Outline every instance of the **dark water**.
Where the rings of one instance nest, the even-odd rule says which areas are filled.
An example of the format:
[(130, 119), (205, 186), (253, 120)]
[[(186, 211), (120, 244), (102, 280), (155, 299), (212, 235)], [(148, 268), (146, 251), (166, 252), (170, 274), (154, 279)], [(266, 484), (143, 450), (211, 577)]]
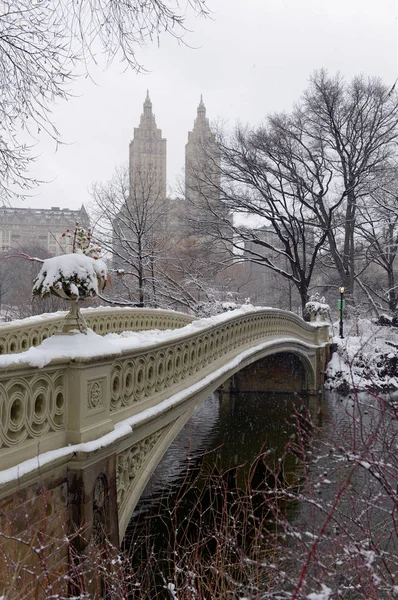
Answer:
[[(238, 395), (216, 393), (206, 400), (196, 411), (169, 449), (153, 474), (130, 521), (124, 540), (124, 546), (132, 555), (133, 566), (149, 591), (135, 597), (172, 598), (168, 591), (162, 592), (164, 584), (163, 574), (169, 575), (176, 568), (172, 558), (183, 546), (187, 562), (196, 562), (189, 549), (202, 539), (200, 551), (206, 559), (219, 548), (213, 532), (228, 536), (230, 527), (234, 528), (234, 519), (241, 523), (251, 519), (256, 510), (261, 516), (261, 503), (254, 493), (247, 501), (247, 490), (260, 488), (266, 475), (262, 461), (253, 469), (253, 463), (259, 455), (267, 455), (267, 461), (276, 469), (284, 447), (295, 434), (297, 417), (306, 407), (306, 401), (294, 394), (247, 393)], [(244, 534), (236, 532), (237, 544), (242, 547), (255, 544), (255, 534), (246, 526)], [(287, 473), (294, 473), (296, 469), (295, 457), (289, 455), (283, 463)], [(226, 503), (231, 509), (232, 523), (223, 524)], [(293, 514), (296, 509), (290, 505), (289, 509)]]
[[(344, 523), (355, 523), (346, 527), (348, 538), (365, 514), (370, 527), (389, 528), (389, 516), (394, 508), (394, 502), (374, 486), (367, 463), (369, 452), (362, 449), (372, 437), (372, 456), (385, 454), (383, 435), (373, 431), (381, 407), (372, 395), (342, 396), (335, 393), (326, 394), (322, 401), (310, 401), (295, 394), (248, 393), (234, 395), (220, 393), (212, 396), (200, 406), (167, 452), (151, 478), (133, 515), (125, 536), (124, 545), (132, 554), (133, 567), (150, 591), (135, 597), (173, 598), (173, 588), (167, 588), (173, 571), (183, 569), (199, 560), (212, 566), (221, 543), (216, 536), (234, 536), (235, 524), (257, 519), (263, 524), (253, 532), (250, 525), (237, 532), (226, 559), (230, 563), (238, 559), (241, 547), (246, 555), (258, 542), (258, 530), (270, 531), (261, 498), (264, 487), (273, 488), (272, 473), (278, 471), (285, 487), (293, 485), (295, 490), (309, 481), (314, 496), (309, 503), (293, 501), (279, 507), (298, 531), (305, 528), (310, 536), (322, 527), (324, 514), (314, 509), (321, 497), (326, 506), (331, 506), (352, 464), (349, 454), (362, 453), (364, 468), (356, 471), (352, 478), (352, 488), (360, 493), (366, 484), (368, 495), (377, 495), (377, 511), (369, 510), (370, 503), (356, 507), (352, 497), (340, 500), (339, 513)], [(324, 531), (327, 547), (339, 532), (335, 520), (331, 519)], [(390, 535), (380, 541), (383, 551), (392, 545), (395, 552), (396, 536)], [(340, 598), (365, 598), (364, 593), (355, 591), (347, 584), (347, 591)], [(221, 598), (224, 594), (214, 591), (202, 593), (201, 598)], [(223, 516), (227, 505), (232, 508), (227, 526)], [(295, 451), (283, 452), (289, 444), (295, 445)], [(388, 433), (396, 450), (395, 433)], [(394, 463), (391, 483), (396, 486)], [(374, 597), (389, 598), (387, 593)], [(384, 511), (388, 520), (379, 517)], [(360, 540), (367, 537), (359, 531)], [(389, 459), (394, 459), (391, 449)]]
[(203, 477), (211, 474), (216, 466), (218, 472), (224, 472), (240, 466), (239, 473), (243, 478), (252, 463), (260, 453), (272, 449), (275, 456), (279, 456), (289, 439), (295, 433), (295, 414), (306, 401), (293, 394), (248, 393), (237, 395), (221, 394), (215, 393), (200, 406), (174, 441), (153, 474), (133, 515), (125, 537), (130, 538), (132, 528), (135, 528), (137, 515), (157, 510), (157, 506), (164, 496), (177, 496), (186, 477), (187, 470), (194, 476), (201, 470)]

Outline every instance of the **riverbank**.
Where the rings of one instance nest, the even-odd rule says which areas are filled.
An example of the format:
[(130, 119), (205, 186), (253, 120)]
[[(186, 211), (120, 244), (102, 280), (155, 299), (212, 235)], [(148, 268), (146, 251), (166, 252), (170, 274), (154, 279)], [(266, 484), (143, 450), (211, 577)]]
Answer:
[(335, 349), (327, 369), (327, 378), (325, 384), (326, 389), (335, 390), (343, 393), (353, 389), (364, 390), (370, 389), (384, 391), (398, 389), (398, 328), (389, 326), (380, 326), (367, 319), (359, 319), (354, 322), (344, 322), (344, 339), (340, 338), (338, 334), (338, 323), (333, 324), (333, 342)]

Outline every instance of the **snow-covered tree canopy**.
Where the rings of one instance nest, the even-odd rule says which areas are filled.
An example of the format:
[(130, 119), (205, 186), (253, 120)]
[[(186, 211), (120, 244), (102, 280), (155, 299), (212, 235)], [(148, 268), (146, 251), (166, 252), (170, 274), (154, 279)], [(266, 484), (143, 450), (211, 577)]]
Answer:
[(45, 296), (51, 293), (73, 299), (83, 298), (96, 296), (105, 286), (108, 274), (106, 265), (104, 261), (79, 253), (67, 254), (50, 258), (44, 261), (40, 271), (34, 282), (32, 293), (35, 295)]

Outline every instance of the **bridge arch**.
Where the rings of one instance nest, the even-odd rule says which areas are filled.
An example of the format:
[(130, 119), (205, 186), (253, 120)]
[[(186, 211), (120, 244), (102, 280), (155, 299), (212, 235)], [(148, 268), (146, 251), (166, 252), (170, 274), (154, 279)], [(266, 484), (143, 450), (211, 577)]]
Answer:
[[(1, 482), (0, 507), (18, 490), (36, 486), (44, 479), (51, 489), (60, 489), (59, 496), (66, 499), (70, 521), (81, 525), (82, 520), (91, 525), (104, 488), (109, 500), (110, 528), (113, 542), (121, 538), (136, 503), (151, 474), (172, 441), (188, 420), (196, 406), (232, 376), (260, 360), (277, 355), (295, 355), (303, 366), (303, 387), (316, 394), (322, 383), (322, 373), (326, 363), (330, 336), (327, 325), (307, 323), (287, 310), (248, 308), (192, 323), (193, 318), (168, 311), (147, 311), (140, 309), (125, 311), (103, 309), (89, 313), (90, 325), (100, 331), (122, 331), (129, 328), (144, 329), (149, 328), (173, 330), (172, 334), (147, 344), (128, 347), (109, 353), (101, 353), (71, 358), (59, 356), (37, 368), (23, 359), (23, 355), (2, 357), (4, 369), (0, 370), (0, 409), (7, 417), (0, 425)], [(42, 338), (51, 334), (55, 316), (41, 324), (29, 321), (26, 326), (19, 322), (0, 329), (0, 351), (13, 352), (15, 339), (21, 344), (34, 344), (39, 333)], [(97, 501), (93, 502), (94, 483), (101, 473), (107, 478), (99, 481), (95, 491)], [(19, 480), (14, 478), (18, 464)]]
[(222, 371), (220, 375), (212, 381), (204, 383), (202, 387), (196, 385), (194, 391), (187, 397), (184, 403), (184, 411), (177, 416), (171, 414), (174, 418), (168, 423), (150, 434), (118, 455), (116, 484), (117, 488), (119, 515), (119, 543), (123, 541), (129, 521), (138, 502), (151, 476), (172, 443), (191, 417), (196, 407), (202, 403), (214, 392), (234, 376), (245, 370), (259, 364), (265, 359), (286, 354), (295, 357), (300, 363), (303, 369), (305, 379), (300, 390), (285, 389), (285, 392), (314, 390), (316, 382), (316, 353), (309, 352), (308, 347), (300, 342), (293, 342), (289, 344), (277, 343), (272, 347), (258, 349), (249, 354), (237, 365), (233, 363)]
[(123, 541), (129, 521), (142, 494), (153, 473), (174, 440), (189, 420), (198, 404), (189, 408), (172, 422), (151, 434), (130, 448), (118, 455), (116, 481), (119, 512), (118, 518), (119, 526), (119, 544)]
[(304, 393), (315, 390), (317, 377), (315, 355), (311, 356), (296, 345), (290, 347), (286, 345), (282, 348), (267, 349), (259, 353), (249, 365), (244, 366), (236, 372), (231, 385), (234, 389), (241, 391), (290, 392)]

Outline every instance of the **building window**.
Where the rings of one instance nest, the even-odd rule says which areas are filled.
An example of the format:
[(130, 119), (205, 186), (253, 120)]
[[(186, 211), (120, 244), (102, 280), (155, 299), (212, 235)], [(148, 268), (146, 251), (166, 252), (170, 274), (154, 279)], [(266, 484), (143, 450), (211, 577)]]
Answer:
[(68, 237), (63, 237), (62, 234), (64, 232), (48, 232), (48, 252), (53, 255), (60, 255), (72, 252), (72, 240)]
[(8, 231), (0, 230), (0, 250), (4, 252), (5, 251), (9, 250), (11, 241), (10, 239), (11, 235), (9, 229)]

